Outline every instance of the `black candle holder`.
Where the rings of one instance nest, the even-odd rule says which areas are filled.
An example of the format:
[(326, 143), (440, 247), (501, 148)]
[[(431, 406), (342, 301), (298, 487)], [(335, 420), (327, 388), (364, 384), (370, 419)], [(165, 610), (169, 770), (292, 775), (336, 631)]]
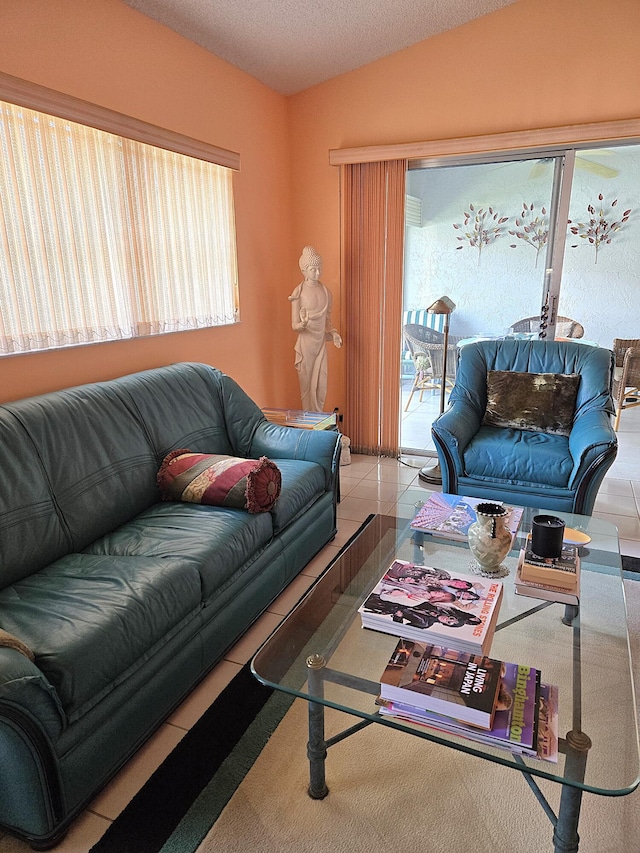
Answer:
[(533, 517), (531, 536), (531, 550), (537, 557), (555, 559), (561, 556), (565, 529), (565, 522), (561, 519), (555, 516), (549, 515), (538, 515)]

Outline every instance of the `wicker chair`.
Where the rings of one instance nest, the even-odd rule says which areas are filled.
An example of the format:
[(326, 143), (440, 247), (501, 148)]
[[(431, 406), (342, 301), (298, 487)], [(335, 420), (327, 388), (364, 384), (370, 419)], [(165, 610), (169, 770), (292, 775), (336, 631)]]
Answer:
[(613, 429), (618, 430), (621, 413), (623, 409), (630, 408), (640, 405), (640, 339), (619, 339), (615, 338), (613, 344), (613, 349), (615, 356), (615, 366), (613, 386), (612, 392), (616, 409), (616, 414)]
[[(403, 328), (404, 337), (415, 367), (414, 382), (405, 408), (407, 412), (415, 391), (420, 391), (420, 402), (422, 402), (424, 390), (440, 388), (443, 372), (444, 348), (444, 333), (435, 330), (419, 324), (406, 324)], [(455, 380), (457, 357), (457, 344), (463, 337), (449, 335), (447, 350), (447, 361), (446, 384), (452, 387)]]
[[(582, 338), (584, 335), (584, 327), (576, 321), (559, 315), (556, 319), (556, 334), (557, 338)], [(523, 319), (513, 324), (508, 331), (511, 333), (535, 333), (539, 332), (540, 326), (540, 316), (536, 316)]]

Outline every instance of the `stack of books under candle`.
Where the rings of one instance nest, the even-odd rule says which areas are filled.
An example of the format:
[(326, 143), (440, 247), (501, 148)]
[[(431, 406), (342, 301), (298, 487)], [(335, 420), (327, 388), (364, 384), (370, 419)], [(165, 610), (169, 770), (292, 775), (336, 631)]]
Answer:
[(575, 605), (579, 605), (580, 587), (580, 559), (577, 546), (564, 541), (561, 554), (558, 558), (543, 558), (536, 555), (531, 549), (531, 534), (528, 535), (524, 548), (520, 552), (515, 581), (515, 589), (517, 594), (540, 599)]

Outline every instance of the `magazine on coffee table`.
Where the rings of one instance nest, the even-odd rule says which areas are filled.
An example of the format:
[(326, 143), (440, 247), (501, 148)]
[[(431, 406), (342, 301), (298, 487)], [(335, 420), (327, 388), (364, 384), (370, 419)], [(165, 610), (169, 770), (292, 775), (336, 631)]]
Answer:
[(482, 655), (475, 655), (432, 644), (425, 645), (410, 641), (400, 640), (390, 658), (380, 680), (380, 695), (382, 699), (408, 704), (449, 717), (486, 730), (492, 729), (497, 706), (503, 666), (501, 661)]
[(538, 753), (537, 746), (538, 714), (540, 702), (540, 671), (532, 667), (506, 662), (502, 664), (502, 677), (492, 726), (490, 730), (479, 730), (456, 719), (408, 704), (412, 699), (403, 702), (380, 699), (380, 715), (401, 719), (442, 730), (492, 746), (505, 747), (514, 752), (535, 757)]
[(424, 643), (441, 643), (450, 648), (473, 653), (489, 654), (503, 594), (503, 585), (501, 581), (459, 573), (451, 574), (445, 571), (395, 559), (359, 608), (363, 627)]
[[(487, 499), (474, 498), (443, 493), (434, 493), (418, 511), (411, 524), (412, 529), (423, 533), (461, 541), (467, 540), (468, 534), (468, 529), (476, 520), (475, 507), (480, 503), (487, 502)], [(512, 536), (512, 542), (519, 527), (524, 511), (522, 507), (507, 507), (509, 514), (506, 519), (506, 524)], [(496, 504), (505, 505), (500, 501), (489, 501)]]

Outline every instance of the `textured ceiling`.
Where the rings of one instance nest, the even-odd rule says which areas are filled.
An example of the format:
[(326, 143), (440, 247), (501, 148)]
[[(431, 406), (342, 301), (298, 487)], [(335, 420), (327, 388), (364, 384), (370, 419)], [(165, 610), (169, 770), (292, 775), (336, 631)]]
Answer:
[(255, 77), (282, 94), (292, 94), (368, 63), (506, 6), (518, 0), (123, 0), (126, 4), (161, 23)]

